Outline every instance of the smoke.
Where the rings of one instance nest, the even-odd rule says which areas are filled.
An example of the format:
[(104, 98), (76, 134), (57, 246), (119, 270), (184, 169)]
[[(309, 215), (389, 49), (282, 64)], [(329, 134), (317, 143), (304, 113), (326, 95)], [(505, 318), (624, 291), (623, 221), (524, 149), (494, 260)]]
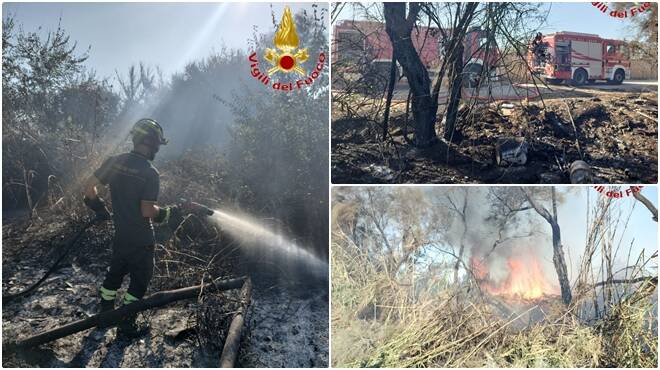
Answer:
[[(293, 235), (302, 238), (321, 255), (327, 255), (327, 194), (328, 172), (324, 164), (328, 164), (327, 141), (328, 98), (321, 93), (327, 86), (327, 68), (309, 89), (293, 92), (274, 91), (270, 86), (265, 86), (251, 76), (248, 56), (253, 50), (262, 58), (266, 47), (273, 47), (274, 30), (261, 33), (255, 28), (254, 35), (246, 35), (246, 48), (211, 50), (206, 58), (189, 62), (184, 69), (162, 83), (150, 84), (144, 97), (128, 106), (117, 125), (122, 127), (108, 133), (108, 138), (124, 145), (123, 151), (131, 148), (128, 132), (136, 119), (144, 117), (154, 118), (163, 126), (168, 145), (161, 147), (154, 165), (163, 171), (163, 179), (169, 184), (176, 183), (182, 176), (202, 190), (194, 193), (186, 186), (187, 197), (199, 200), (220, 198), (231, 204), (240, 204), (240, 209), (271, 215), (285, 223)], [(327, 50), (323, 17), (316, 19), (316, 7), (294, 16), (302, 44), (314, 57)], [(171, 189), (163, 187), (163, 199), (171, 195)], [(172, 167), (172, 163), (183, 165), (183, 171)], [(304, 65), (310, 69), (313, 64), (311, 60)], [(318, 16), (322, 16), (325, 10), (320, 7)], [(121, 150), (115, 149), (106, 154), (113, 154)], [(264, 5), (264, 12), (271, 9)], [(286, 76), (277, 76), (284, 80)]]
[[(538, 265), (545, 280), (557, 286), (557, 278), (552, 261), (552, 246), (548, 226), (533, 209), (528, 209), (503, 218), (509, 212), (508, 205), (522, 205), (520, 189), (516, 187), (473, 187), (468, 190), (465, 212), (467, 231), (464, 241), (465, 251), (463, 260), (469, 265), (477, 261), (485, 272), (490, 283), (500, 285), (511, 281), (512, 261)], [(463, 228), (462, 221), (455, 214), (447, 235), (447, 242), (456, 251), (461, 243)], [(433, 196), (449, 198), (455, 204), (462, 206), (464, 193), (457, 191), (448, 191), (443, 189), (441, 193)], [(502, 206), (501, 200), (507, 200), (508, 206)]]

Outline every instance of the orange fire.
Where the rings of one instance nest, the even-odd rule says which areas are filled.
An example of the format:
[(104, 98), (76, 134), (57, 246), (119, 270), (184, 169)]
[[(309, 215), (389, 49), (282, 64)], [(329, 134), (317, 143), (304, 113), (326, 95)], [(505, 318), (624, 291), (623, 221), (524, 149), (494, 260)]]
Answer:
[(508, 271), (507, 277), (499, 282), (492, 281), (484, 263), (473, 257), (471, 262), (474, 274), (483, 290), (490, 294), (510, 298), (530, 300), (535, 300), (543, 297), (547, 295), (554, 295), (558, 294), (558, 288), (547, 279), (536, 257), (523, 258), (508, 257), (507, 261)]

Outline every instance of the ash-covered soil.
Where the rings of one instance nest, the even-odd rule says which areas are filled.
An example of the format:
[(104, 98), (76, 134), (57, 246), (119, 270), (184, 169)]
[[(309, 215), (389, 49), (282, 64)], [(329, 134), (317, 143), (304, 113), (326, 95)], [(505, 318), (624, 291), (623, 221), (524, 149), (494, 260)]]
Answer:
[(246, 367), (289, 367), (293, 368), (310, 367), (328, 367), (328, 301), (327, 288), (305, 293), (293, 293), (280, 289), (263, 289), (255, 294), (248, 316), (247, 332), (243, 339), (243, 343), (237, 366)]
[[(93, 328), (51, 342), (30, 350), (17, 353), (7, 350), (6, 344), (95, 314), (98, 309), (98, 288), (102, 281), (110, 258), (112, 227), (108, 224), (94, 227), (86, 232), (62, 267), (50, 276), (46, 282), (30, 295), (2, 304), (3, 367), (219, 367), (224, 337), (238, 300), (238, 290), (216, 293), (209, 299), (179, 301), (160, 308), (146, 311), (140, 315), (138, 321), (149, 325), (149, 330), (141, 336), (132, 340), (116, 337), (116, 327), (104, 329)], [(237, 367), (328, 367), (328, 319), (327, 280), (324, 289), (308, 290), (303, 294), (283, 286), (261, 281), (257, 276), (242, 338)], [(19, 291), (41, 277), (59, 254), (64, 243), (82, 223), (78, 221), (56, 221), (52, 218), (36, 222), (27, 228), (28, 223), (3, 221), (3, 294)], [(154, 293), (157, 287), (175, 288), (179, 283), (169, 281), (156, 271), (148, 294)], [(212, 323), (206, 322), (209, 311), (216, 320)], [(126, 278), (119, 297), (129, 282)]]
[[(596, 95), (576, 94), (566, 97), (553, 96), (549, 99), (505, 104), (501, 102), (479, 105), (470, 112), (463, 105), (459, 123), (452, 142), (439, 141), (430, 147), (419, 149), (407, 144), (403, 136), (406, 131), (411, 139), (411, 122), (406, 125), (404, 117), (405, 102), (394, 104), (389, 134), (393, 137), (386, 143), (380, 143), (380, 126), (368, 120), (347, 116), (334, 106), (332, 128), (332, 183), (570, 183), (570, 164), (583, 159), (591, 168), (594, 183), (620, 184), (657, 182), (658, 101), (656, 92), (600, 92)], [(498, 165), (495, 159), (495, 148), (498, 138), (523, 138), (528, 145), (527, 162), (523, 165)], [(437, 122), (435, 131), (441, 133), (443, 123)]]

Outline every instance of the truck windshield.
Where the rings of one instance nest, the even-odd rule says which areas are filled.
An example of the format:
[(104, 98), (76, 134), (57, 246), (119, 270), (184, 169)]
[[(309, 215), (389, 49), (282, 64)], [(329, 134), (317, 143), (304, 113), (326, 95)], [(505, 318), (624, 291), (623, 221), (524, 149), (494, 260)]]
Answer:
[(626, 57), (628, 57), (628, 49), (627, 45), (623, 44), (617, 44), (619, 45), (613, 44), (608, 44), (606, 49), (607, 55), (621, 54), (625, 56)]

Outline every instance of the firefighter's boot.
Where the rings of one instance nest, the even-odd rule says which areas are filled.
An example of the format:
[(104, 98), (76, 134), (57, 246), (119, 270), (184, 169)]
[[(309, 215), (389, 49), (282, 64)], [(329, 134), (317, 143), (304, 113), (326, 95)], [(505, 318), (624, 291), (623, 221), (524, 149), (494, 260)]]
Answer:
[(131, 339), (136, 338), (145, 334), (148, 330), (148, 326), (144, 325), (137, 325), (137, 314), (134, 314), (124, 319), (118, 324), (117, 331), (117, 336), (123, 338)]
[[(138, 337), (146, 333), (149, 329), (148, 325), (137, 325), (137, 312), (125, 318), (118, 324), (117, 331), (117, 336), (130, 339)], [(139, 300), (138, 298), (134, 296), (127, 292), (124, 296), (124, 305), (128, 305), (135, 302)]]
[(99, 313), (101, 313), (114, 310), (115, 308), (114, 304), (114, 300), (107, 300), (102, 298), (100, 301), (100, 308)]

